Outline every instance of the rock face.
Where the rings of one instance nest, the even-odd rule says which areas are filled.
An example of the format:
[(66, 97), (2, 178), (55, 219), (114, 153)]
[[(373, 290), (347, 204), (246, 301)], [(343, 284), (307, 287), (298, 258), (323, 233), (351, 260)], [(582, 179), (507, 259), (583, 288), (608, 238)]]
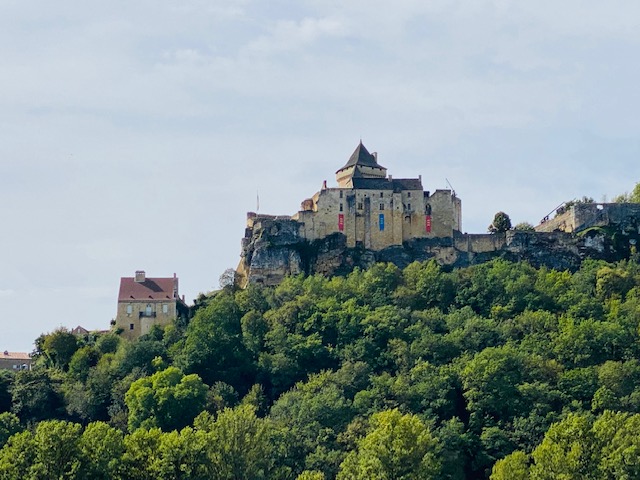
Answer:
[(537, 267), (544, 266), (559, 270), (576, 270), (585, 258), (605, 259), (610, 261), (628, 257), (639, 234), (608, 226), (616, 232), (612, 235), (598, 229), (580, 236), (562, 232), (539, 232), (509, 231), (503, 234), (458, 234), (451, 237), (430, 239), (424, 238), (413, 239), (400, 246), (389, 247), (379, 251), (367, 250), (362, 247), (348, 248), (344, 234), (334, 233), (322, 239), (307, 242), (300, 233), (300, 223), (288, 217), (255, 216), (249, 224), (242, 242), (241, 260), (237, 270), (239, 282), (243, 287), (250, 283), (277, 285), (288, 275), (320, 273), (327, 276), (347, 274), (356, 267), (367, 268), (376, 262), (390, 262), (402, 268), (413, 262), (434, 259), (440, 264), (455, 267), (463, 267), (481, 263), (496, 258), (503, 258), (514, 261), (526, 261)]

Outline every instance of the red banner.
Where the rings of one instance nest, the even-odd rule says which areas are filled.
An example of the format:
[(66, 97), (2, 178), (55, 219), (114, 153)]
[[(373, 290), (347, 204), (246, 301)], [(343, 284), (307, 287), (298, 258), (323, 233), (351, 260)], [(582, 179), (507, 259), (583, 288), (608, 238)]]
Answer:
[(431, 232), (431, 225), (432, 227), (431, 221), (431, 217), (432, 216), (428, 215), (426, 217), (426, 232), (429, 233)]
[(338, 217), (338, 225), (339, 231), (344, 231), (344, 214), (339, 214)]

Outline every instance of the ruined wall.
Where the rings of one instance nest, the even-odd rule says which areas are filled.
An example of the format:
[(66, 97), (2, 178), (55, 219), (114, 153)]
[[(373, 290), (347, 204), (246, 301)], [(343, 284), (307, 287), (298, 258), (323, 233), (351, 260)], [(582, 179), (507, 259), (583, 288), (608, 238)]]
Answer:
[(546, 221), (535, 227), (536, 231), (545, 232), (561, 231), (570, 233), (585, 230), (589, 228), (614, 224), (623, 226), (632, 229), (638, 226), (638, 220), (640, 217), (640, 204), (626, 203), (579, 203), (570, 207), (564, 212)]

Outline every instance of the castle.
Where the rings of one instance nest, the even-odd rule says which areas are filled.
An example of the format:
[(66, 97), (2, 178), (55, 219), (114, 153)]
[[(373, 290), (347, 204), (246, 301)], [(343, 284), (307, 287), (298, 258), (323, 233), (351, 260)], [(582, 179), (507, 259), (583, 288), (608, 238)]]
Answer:
[(249, 284), (276, 285), (289, 275), (318, 273), (328, 275), (347, 273), (357, 267), (366, 268), (376, 262), (390, 262), (402, 268), (413, 261), (436, 260), (439, 264), (460, 267), (481, 263), (497, 257), (562, 270), (576, 270), (584, 258), (599, 258), (610, 261), (629, 257), (640, 240), (640, 205), (627, 204), (583, 205), (558, 213), (556, 218), (544, 222), (533, 231), (512, 230), (498, 234), (461, 234), (461, 201), (452, 190), (436, 190), (433, 194), (423, 190), (422, 178), (394, 179), (378, 161), (377, 153), (369, 153), (361, 141), (346, 164), (336, 172), (337, 187), (330, 188), (324, 183), (320, 191), (302, 202), (301, 209), (294, 216), (275, 216), (249, 212), (236, 279), (239, 286), (244, 287)]
[[(433, 194), (423, 190), (422, 178), (395, 179), (387, 173), (387, 169), (379, 164), (376, 153), (370, 153), (361, 141), (346, 164), (336, 172), (337, 188), (328, 188), (325, 181), (321, 190), (302, 202), (300, 211), (290, 218), (299, 224), (300, 236), (307, 241), (322, 239), (334, 233), (345, 234), (347, 247), (352, 248), (360, 246), (370, 250), (379, 251), (391, 246), (399, 246), (410, 239), (421, 238), (450, 237), (461, 230), (461, 200), (450, 190), (436, 190)], [(256, 221), (265, 216), (249, 213), (247, 227), (252, 228)]]

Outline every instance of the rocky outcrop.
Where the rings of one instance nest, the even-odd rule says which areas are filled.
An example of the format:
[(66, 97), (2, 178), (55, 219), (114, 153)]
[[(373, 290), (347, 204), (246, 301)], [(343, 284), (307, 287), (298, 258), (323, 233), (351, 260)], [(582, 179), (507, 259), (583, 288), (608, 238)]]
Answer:
[(514, 261), (526, 261), (537, 267), (544, 266), (559, 270), (576, 270), (586, 257), (612, 261), (627, 257), (634, 248), (638, 233), (610, 226), (608, 231), (600, 230), (591, 230), (582, 235), (575, 235), (562, 232), (538, 232), (510, 231), (503, 234), (459, 234), (445, 238), (415, 238), (400, 246), (392, 246), (380, 251), (367, 250), (361, 247), (351, 248), (346, 247), (346, 237), (338, 232), (323, 239), (309, 242), (300, 235), (300, 223), (288, 217), (256, 216), (250, 217), (242, 244), (241, 260), (237, 270), (240, 286), (246, 286), (249, 282), (275, 286), (288, 275), (320, 273), (327, 276), (346, 274), (356, 267), (367, 268), (376, 262), (390, 262), (402, 268), (413, 262), (434, 259), (440, 264), (455, 267), (463, 267), (481, 263), (496, 258), (503, 258)]

